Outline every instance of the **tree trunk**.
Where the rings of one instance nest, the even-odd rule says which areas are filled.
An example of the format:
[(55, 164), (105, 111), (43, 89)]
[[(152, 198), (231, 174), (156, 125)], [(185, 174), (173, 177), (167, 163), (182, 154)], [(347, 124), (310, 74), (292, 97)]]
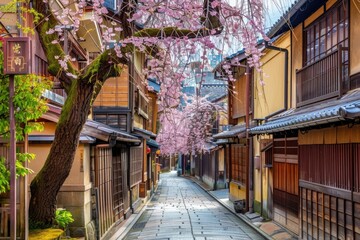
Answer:
[(90, 83), (84, 84), (79, 80), (73, 82), (61, 114), (55, 133), (55, 138), (44, 166), (31, 183), (31, 196), (29, 209), (30, 227), (48, 227), (53, 223), (56, 207), (56, 198), (61, 186), (69, 175), (74, 159), (79, 140), (79, 136), (88, 116), (93, 95), (94, 84)]

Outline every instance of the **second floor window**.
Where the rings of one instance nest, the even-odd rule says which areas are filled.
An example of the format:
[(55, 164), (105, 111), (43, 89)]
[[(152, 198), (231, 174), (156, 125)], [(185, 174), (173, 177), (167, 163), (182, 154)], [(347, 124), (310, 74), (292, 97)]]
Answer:
[(149, 99), (147, 98), (143, 92), (138, 89), (137, 88), (135, 99), (135, 106), (137, 110), (137, 113), (143, 117), (148, 120), (149, 119), (148, 112)]
[(338, 49), (340, 45), (343, 47), (348, 47), (349, 43), (348, 41), (349, 35), (349, 26), (348, 1), (340, 1), (318, 20), (313, 23), (305, 29), (304, 34), (306, 47), (305, 48), (305, 66), (309, 65), (315, 62), (321, 58)]

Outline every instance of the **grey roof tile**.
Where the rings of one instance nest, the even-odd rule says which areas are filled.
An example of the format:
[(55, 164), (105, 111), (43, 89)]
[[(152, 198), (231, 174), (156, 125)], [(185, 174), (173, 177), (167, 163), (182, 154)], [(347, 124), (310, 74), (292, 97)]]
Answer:
[(264, 124), (250, 129), (251, 134), (273, 133), (288, 130), (297, 129), (334, 122), (344, 121), (348, 119), (352, 119), (360, 116), (360, 90), (355, 90), (344, 96), (340, 99), (318, 104), (311, 106), (294, 109), (291, 109), (272, 118)]

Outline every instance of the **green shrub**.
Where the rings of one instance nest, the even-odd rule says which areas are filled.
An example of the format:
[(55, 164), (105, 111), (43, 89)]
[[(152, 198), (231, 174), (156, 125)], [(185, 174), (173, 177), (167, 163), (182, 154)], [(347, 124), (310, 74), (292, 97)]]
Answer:
[(74, 222), (74, 220), (71, 213), (68, 211), (64, 209), (60, 208), (59, 207), (56, 211), (55, 216), (55, 221), (58, 226), (63, 229), (66, 229), (69, 224), (73, 222)]

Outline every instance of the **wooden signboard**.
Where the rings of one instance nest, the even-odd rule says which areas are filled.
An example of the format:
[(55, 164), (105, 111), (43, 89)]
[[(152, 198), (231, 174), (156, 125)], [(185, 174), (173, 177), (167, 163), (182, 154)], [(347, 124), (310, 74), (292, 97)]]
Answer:
[(4, 75), (14, 75), (29, 74), (30, 70), (30, 41), (28, 37), (15, 37), (11, 38), (4, 38)]

